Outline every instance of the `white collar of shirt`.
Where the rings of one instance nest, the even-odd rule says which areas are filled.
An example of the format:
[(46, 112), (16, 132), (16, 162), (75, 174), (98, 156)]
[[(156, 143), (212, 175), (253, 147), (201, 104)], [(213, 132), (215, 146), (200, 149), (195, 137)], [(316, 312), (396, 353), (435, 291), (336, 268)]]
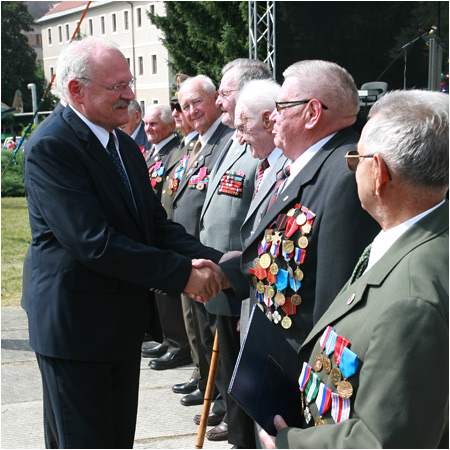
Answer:
[(194, 130), (182, 139), (184, 139), (184, 145), (186, 145), (195, 138), (198, 134), (198, 132)]
[(172, 138), (173, 140), (174, 135), (172, 134), (166, 138), (155, 145), (155, 149), (153, 155), (151, 156), (155, 156)]
[[(106, 150), (107, 145), (109, 141), (109, 132), (103, 128), (95, 124), (90, 121), (79, 111), (73, 107), (69, 104), (71, 108), (89, 128), (94, 134)], [(113, 134), (115, 139), (116, 149), (119, 149), (117, 137), (113, 129)], [(119, 154), (120, 156), (120, 151)]]
[(267, 158), (267, 160), (269, 164), (268, 168), (265, 170), (271, 169), (275, 163), (281, 155), (282, 154), (282, 150), (280, 148), (276, 147), (275, 147), (273, 151), (271, 153)]
[(428, 210), (423, 212), (403, 223), (398, 225), (395, 227), (386, 231), (381, 231), (375, 238), (373, 242), (366, 271), (379, 261), (394, 243), (413, 225), (443, 204), (446, 201), (444, 200)]
[(220, 116), (210, 127), (206, 132), (205, 134), (199, 137), (199, 139), (201, 143), (202, 149), (217, 129), (220, 124), (222, 121)]
[(135, 140), (142, 126), (143, 127), (144, 125), (142, 121), (141, 122), (137, 128), (136, 129), (131, 136), (132, 139)]
[(287, 181), (283, 187), (283, 191), (285, 189), (315, 155), (336, 133), (334, 133), (317, 142), (310, 147), (293, 162), (290, 165), (290, 174)]

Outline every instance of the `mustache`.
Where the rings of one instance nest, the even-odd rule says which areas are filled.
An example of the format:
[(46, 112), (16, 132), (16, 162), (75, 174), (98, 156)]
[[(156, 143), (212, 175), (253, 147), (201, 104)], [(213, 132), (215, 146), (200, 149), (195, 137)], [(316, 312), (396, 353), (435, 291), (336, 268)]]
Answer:
[(130, 102), (129, 100), (124, 99), (120, 99), (112, 106), (113, 110), (121, 108), (126, 108), (129, 106)]

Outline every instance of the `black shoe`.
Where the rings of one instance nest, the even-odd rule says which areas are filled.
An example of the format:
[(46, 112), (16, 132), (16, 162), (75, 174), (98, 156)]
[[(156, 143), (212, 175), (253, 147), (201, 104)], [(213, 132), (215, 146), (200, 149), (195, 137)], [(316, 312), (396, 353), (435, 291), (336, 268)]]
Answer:
[(172, 391), (175, 393), (184, 394), (188, 394), (192, 392), (197, 389), (198, 385), (198, 381), (194, 378), (191, 378), (188, 382), (180, 384), (177, 384), (172, 387)]
[(167, 352), (168, 346), (164, 346), (163, 344), (157, 344), (157, 345), (151, 348), (145, 348), (141, 350), (142, 357), (149, 358), (157, 358), (163, 355)]
[(192, 358), (189, 356), (181, 356), (175, 355), (170, 352), (166, 352), (165, 354), (160, 357), (156, 359), (151, 360), (148, 365), (155, 370), (162, 370), (174, 368), (192, 363)]
[(202, 405), (204, 400), (205, 390), (202, 390), (198, 388), (191, 393), (181, 398), (180, 403), (185, 406)]
[[(222, 415), (218, 415), (212, 412), (210, 412), (207, 419), (207, 426), (214, 426), (214, 427), (220, 424), (224, 416)], [(201, 419), (201, 414), (194, 416), (194, 423), (198, 425), (200, 425)]]

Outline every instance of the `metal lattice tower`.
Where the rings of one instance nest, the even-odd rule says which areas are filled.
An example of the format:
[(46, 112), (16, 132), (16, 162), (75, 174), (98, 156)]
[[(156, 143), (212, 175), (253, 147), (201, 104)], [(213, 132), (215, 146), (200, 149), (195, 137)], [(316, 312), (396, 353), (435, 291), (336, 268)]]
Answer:
[(252, 1), (248, 1), (249, 15), (249, 59), (258, 59), (258, 50), (260, 50), (262, 45), (266, 44), (266, 54), (263, 60), (269, 66), (272, 71), (274, 80), (276, 77), (276, 48), (275, 25), (275, 1), (266, 1), (265, 11), (261, 5), (258, 12), (258, 3), (262, 3), (264, 2)]

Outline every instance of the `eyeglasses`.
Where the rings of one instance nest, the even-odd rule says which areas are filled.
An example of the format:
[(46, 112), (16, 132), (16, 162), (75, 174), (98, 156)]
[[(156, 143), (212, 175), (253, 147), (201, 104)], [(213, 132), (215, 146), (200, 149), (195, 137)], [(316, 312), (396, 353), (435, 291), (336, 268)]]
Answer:
[[(347, 164), (348, 170), (355, 173), (359, 164), (360, 160), (359, 158), (372, 158), (376, 155), (373, 154), (369, 155), (362, 155), (358, 154), (357, 150), (352, 150), (354, 151), (349, 151), (345, 156)], [(392, 177), (386, 162), (385, 162), (383, 158), (383, 162), (386, 168), (388, 174), (389, 180), (392, 180)]]
[(182, 112), (182, 110), (181, 105), (177, 102), (175, 103), (171, 103), (170, 105), (172, 113), (175, 110), (180, 113)]
[(232, 92), (236, 92), (236, 90), (224, 90), (220, 91), (219, 89), (218, 93), (221, 98), (224, 99), (228, 98), (231, 94)]
[[(309, 103), (312, 99), (308, 99), (310, 100), (293, 101), (275, 102), (276, 108), (277, 112), (278, 111), (300, 105)], [(322, 106), (323, 109), (326, 110), (329, 108), (320, 102), (319, 102)]]
[(128, 87), (130, 87), (130, 89), (134, 89), (136, 81), (137, 80), (133, 77), (128, 83), (120, 83), (114, 86), (109, 86), (99, 82), (97, 82), (91, 79), (83, 77), (79, 77), (79, 79), (83, 79), (94, 83), (104, 87), (107, 89), (117, 93), (118, 92), (122, 92)]

